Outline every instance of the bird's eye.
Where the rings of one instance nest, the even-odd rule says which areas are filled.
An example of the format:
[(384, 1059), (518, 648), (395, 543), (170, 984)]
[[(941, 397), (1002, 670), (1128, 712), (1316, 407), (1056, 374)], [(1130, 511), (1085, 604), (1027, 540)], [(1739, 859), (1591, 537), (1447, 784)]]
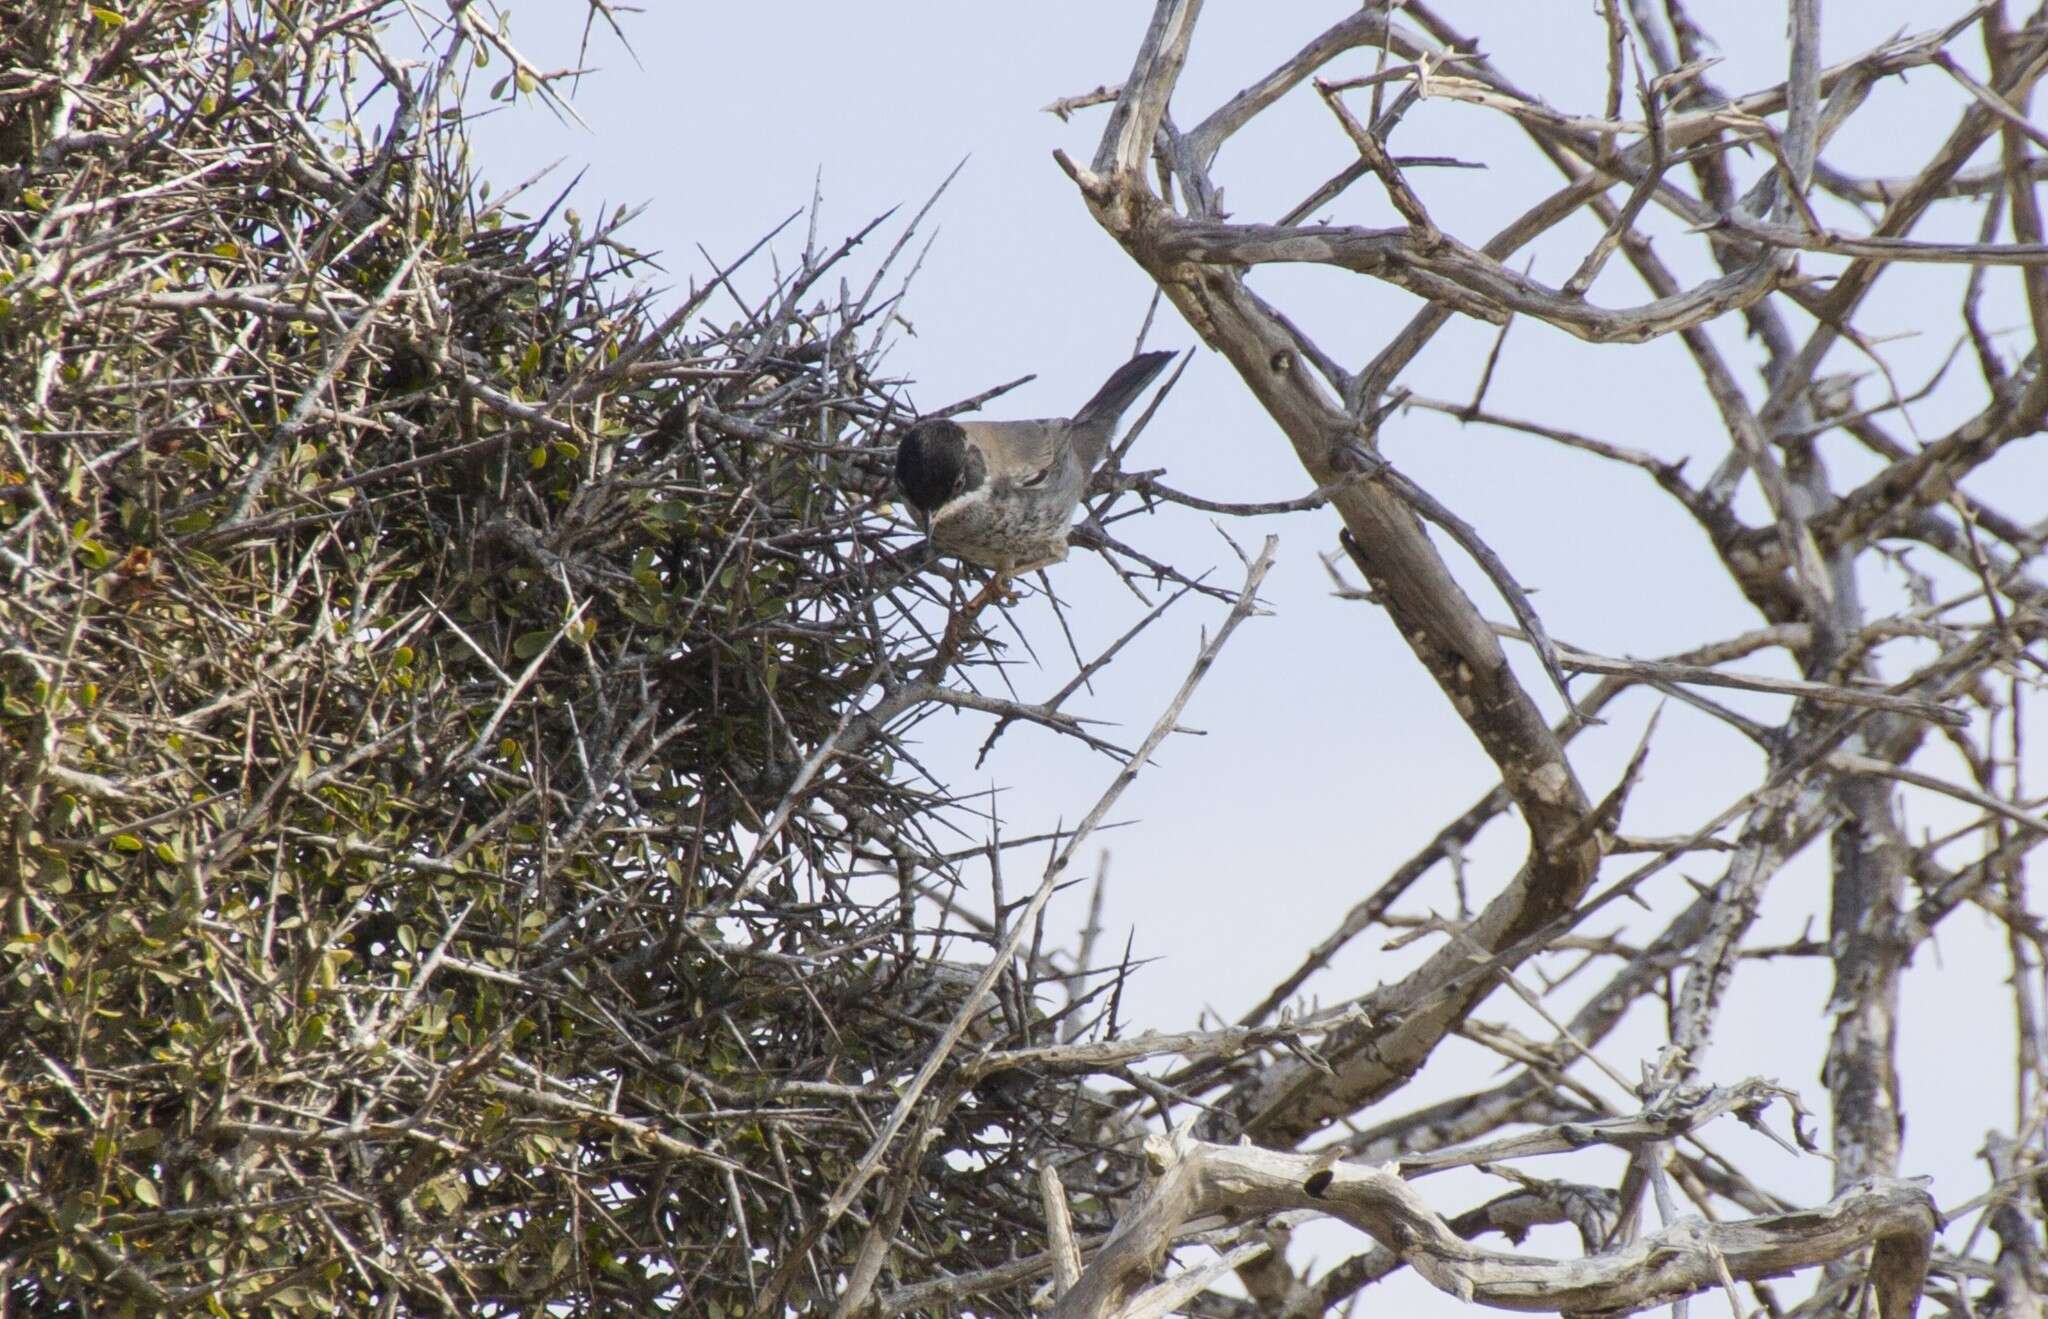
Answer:
[(1020, 488), (1035, 488), (1044, 484), (1052, 473), (1053, 467), (1049, 465), (1020, 483)]

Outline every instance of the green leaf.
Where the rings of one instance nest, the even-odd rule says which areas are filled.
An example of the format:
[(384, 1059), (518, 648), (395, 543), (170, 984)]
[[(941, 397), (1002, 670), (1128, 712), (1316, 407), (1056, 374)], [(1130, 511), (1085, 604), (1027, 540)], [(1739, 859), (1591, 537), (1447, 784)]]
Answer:
[(552, 628), (526, 632), (515, 640), (513, 650), (515, 657), (524, 660), (529, 660), (541, 653), (552, 640), (555, 634)]
[(144, 847), (143, 840), (131, 833), (123, 833), (115, 836), (111, 841), (111, 846), (117, 851), (129, 853), (137, 853), (142, 851)]

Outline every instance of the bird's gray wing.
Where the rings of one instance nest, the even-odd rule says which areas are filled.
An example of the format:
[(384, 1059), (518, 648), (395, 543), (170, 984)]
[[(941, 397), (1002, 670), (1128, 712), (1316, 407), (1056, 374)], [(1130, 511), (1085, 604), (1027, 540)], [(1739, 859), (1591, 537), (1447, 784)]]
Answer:
[(1043, 482), (1066, 456), (1067, 422), (1059, 419), (994, 422), (958, 422), (969, 443), (982, 453), (990, 483), (1030, 487)]

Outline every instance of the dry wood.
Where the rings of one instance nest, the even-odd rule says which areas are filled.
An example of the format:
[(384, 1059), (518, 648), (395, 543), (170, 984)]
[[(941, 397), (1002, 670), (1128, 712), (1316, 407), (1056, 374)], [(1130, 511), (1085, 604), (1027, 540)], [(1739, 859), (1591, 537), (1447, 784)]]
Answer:
[[(1958, 488), (2004, 449), (2041, 432), (2048, 405), (2037, 337), (2048, 303), (2028, 96), (2048, 66), (2048, 9), (2012, 24), (1994, 4), (1964, 8), (1826, 69), (1818, 0), (1788, 0), (1784, 81), (1740, 95), (1716, 88), (1706, 26), (1681, 1), (1596, 5), (1605, 69), (1580, 106), (1542, 103), (1512, 81), (1513, 46), (1456, 30), (1425, 1), (1362, 7), (1213, 109), (1168, 113), (1184, 65), (1200, 57), (1200, 0), (1160, 0), (1088, 167), (1059, 158), (1091, 213), (1265, 408), (1328, 507), (1366, 584), (1337, 594), (1383, 608), (1499, 772), (1499, 784), (1368, 896), (1236, 1030), (1117, 1046), (1104, 1060), (1170, 1045), (1187, 1059), (1151, 1100), (1204, 1107), (1153, 1148), (1156, 1178), (1133, 1198), (1061, 1313), (1139, 1313), (1166, 1247), (1203, 1213), (1242, 1218), (1241, 1241), (1351, 1179), (1359, 1202), (1327, 1205), (1383, 1243), (1316, 1279), (1267, 1250), (1237, 1271), (1257, 1307), (1313, 1314), (1407, 1263), (1460, 1297), (1512, 1308), (1624, 1311), (1714, 1288), (1734, 1294), (1775, 1269), (1819, 1266), (1827, 1296), (1868, 1281), (1881, 1314), (1913, 1313), (1929, 1259), (1932, 1206), (1900, 1176), (1897, 998), (1906, 957), (1958, 903), (2011, 889), (2016, 985), (2030, 984), (2033, 939), (2020, 863), (2048, 820), (2023, 788), (2021, 696), (2048, 670), (2038, 556), (2048, 509), (2028, 492)], [(1763, 625), (1670, 662), (1607, 659), (1536, 640), (1562, 667), (1608, 675), (1582, 707), (1593, 713), (1638, 683), (1680, 696), (1764, 749), (1762, 771), (1690, 834), (1618, 839), (1629, 779), (1596, 806), (1563, 752), (1579, 727), (1539, 722), (1419, 522), (1447, 523), (1520, 614), (1529, 601), (1448, 494), (1373, 479), (1416, 404), (1640, 470), (1697, 527)], [(1451, 317), (1534, 320), (1581, 339), (1624, 344), (1677, 336), (1728, 432), (1719, 468), (1694, 478), (1638, 442), (1593, 436), (1571, 416), (1510, 417), (1485, 405), (1508, 336), (1497, 335), (1470, 404), (1412, 399), (1397, 381)], [(1698, 1089), (1696, 1074), (1740, 968), (1789, 954), (1829, 957), (1837, 979), (1824, 1067), (1838, 1195), (1827, 1210), (1793, 1214), (1659, 1104), (1753, 1111), (1738, 1088)], [(1585, 1145), (1628, 1148), (1629, 1168), (1582, 1260), (1558, 1261), (1524, 1290), (1446, 1261), (1508, 1261), (1466, 1245), (1394, 1174)], [(1449, 233), (1431, 208), (1427, 179), (1403, 173), (1381, 97), (1397, 89), (1508, 117), (1564, 178), (1492, 236)], [(1881, 271), (1904, 263), (1965, 268), (1964, 320), (1982, 372), (1981, 395), (1947, 433), (1909, 444), (1889, 430), (1948, 370), (1910, 394), (1858, 316)], [(1220, 213), (1222, 147), (1273, 104), (1313, 89), (1342, 130), (1321, 189), (1273, 218)], [(1950, 135), (1918, 168), (1879, 183), (1850, 179), (1824, 161), (1830, 141), (1885, 81), (1934, 64), (1967, 94)], [(1385, 282), (1425, 303), (1367, 362), (1341, 361), (1247, 281), (1278, 262)], [(1251, 1035), (1354, 939), (1375, 927), (1444, 942), (1416, 971), (1303, 1018), (1301, 1032), (1261, 1043)], [(1486, 1042), (1526, 1066), (1508, 1083), (1394, 1118), (1309, 1154), (1285, 1153), (1388, 1099), (1454, 1034)], [(1671, 976), (1669, 1048), (1641, 1062), (1643, 1114), (1616, 1113), (1567, 1070), (1590, 1060), (1630, 1005)], [(1763, 895), (1804, 845), (1830, 832), (1831, 937), (1762, 948), (1749, 942)], [(1702, 849), (1722, 852), (1726, 867), (1661, 934), (1622, 939), (1579, 928)], [(1599, 235), (1561, 288), (1519, 269), (1521, 251), (1582, 209)], [(1510, 807), (1529, 830), (1520, 868), (1468, 880), (1463, 846)], [(2036, 335), (1993, 344), (1973, 311), (1986, 279), (2022, 284)], [(1902, 544), (1938, 560), (1911, 580), (1914, 603), (1888, 612), (1867, 605), (1857, 579), (1896, 565)], [(1902, 830), (1900, 788), (1970, 810), (1976, 823), (1916, 844)], [(1470, 1015), (1501, 985), (1525, 997), (1556, 1037), (1531, 1042)], [(1765, 402), (1703, 326), (1734, 312), (1751, 328)], [(1831, 480), (1816, 441), (1839, 429), (1880, 458), (1875, 474)], [(1975, 242), (1914, 234), (1943, 199), (1983, 210)], [(1829, 353), (1841, 345), (1875, 366), (1890, 397), (1861, 407)], [(1439, 867), (1450, 870), (1456, 916), (1394, 909)], [(1771, 693), (1786, 699), (1776, 723), (1708, 700), (1700, 685)], [(1153, 472), (1123, 484), (1220, 513), (1277, 513), (1295, 502), (1239, 507), (1185, 497)], [(2020, 1122), (2032, 1123), (2048, 1077), (2023, 1031)], [(1708, 1211), (1731, 1199), (1752, 1217), (1703, 1232), (1679, 1217), (1681, 1193)], [(1717, 666), (1767, 646), (1785, 651), (1794, 676), (1733, 673)], [(1652, 210), (1678, 217), (1695, 245), (1681, 260), (1646, 232)], [(1571, 1012), (1543, 1006), (1587, 966), (1614, 968)], [(1370, 174), (1384, 185), (1386, 219), (1349, 220), (1371, 204), (1347, 189)], [(1625, 262), (1648, 296), (1591, 301)], [(1585, 898), (1608, 859), (1631, 849), (1654, 854)], [(1806, 252), (1846, 259), (1847, 271), (1822, 285), (1801, 266)], [(1974, 773), (1917, 762), (1934, 732)], [(1969, 73), (1958, 44), (1981, 29), (1989, 74)], [(1880, 203), (1874, 217), (1815, 200), (1815, 188)], [(1379, 69), (1335, 78), (1333, 60), (1376, 49)], [(1738, 515), (1734, 496), (1754, 478), (1766, 516)], [(1371, 1151), (1385, 1171), (1329, 1163), (1337, 1150)], [(2002, 169), (1964, 168), (1997, 135)], [(1652, 1200), (1666, 1226), (1645, 1237), (1636, 1220)], [(1915, 914), (1904, 885), (1911, 874), (1932, 895)], [(1514, 1121), (1541, 1126), (1533, 1135), (1487, 1138)], [(1623, 114), (1629, 61), (1641, 114)], [(2020, 1020), (2033, 1021), (2028, 988), (2015, 988)], [(2008, 1264), (2007, 1289), (2037, 1284)], [(1903, 639), (1931, 648), (1902, 663)], [(1465, 1232), (1508, 1229), (1461, 1217)]]

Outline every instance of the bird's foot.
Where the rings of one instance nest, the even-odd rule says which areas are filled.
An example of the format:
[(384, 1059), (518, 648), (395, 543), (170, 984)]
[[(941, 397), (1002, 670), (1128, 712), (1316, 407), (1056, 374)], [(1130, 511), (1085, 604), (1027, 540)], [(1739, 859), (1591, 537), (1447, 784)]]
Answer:
[(958, 654), (965, 643), (971, 626), (979, 615), (992, 603), (1000, 599), (1006, 604), (1014, 604), (1017, 598), (1016, 593), (1011, 589), (1009, 575), (998, 571), (976, 596), (961, 610), (950, 617), (941, 642), (941, 655), (949, 658)]
[(1012, 585), (1012, 574), (997, 571), (976, 598), (966, 607), (965, 615), (970, 620), (991, 604), (1000, 601), (1004, 606), (1015, 605), (1019, 597)]

